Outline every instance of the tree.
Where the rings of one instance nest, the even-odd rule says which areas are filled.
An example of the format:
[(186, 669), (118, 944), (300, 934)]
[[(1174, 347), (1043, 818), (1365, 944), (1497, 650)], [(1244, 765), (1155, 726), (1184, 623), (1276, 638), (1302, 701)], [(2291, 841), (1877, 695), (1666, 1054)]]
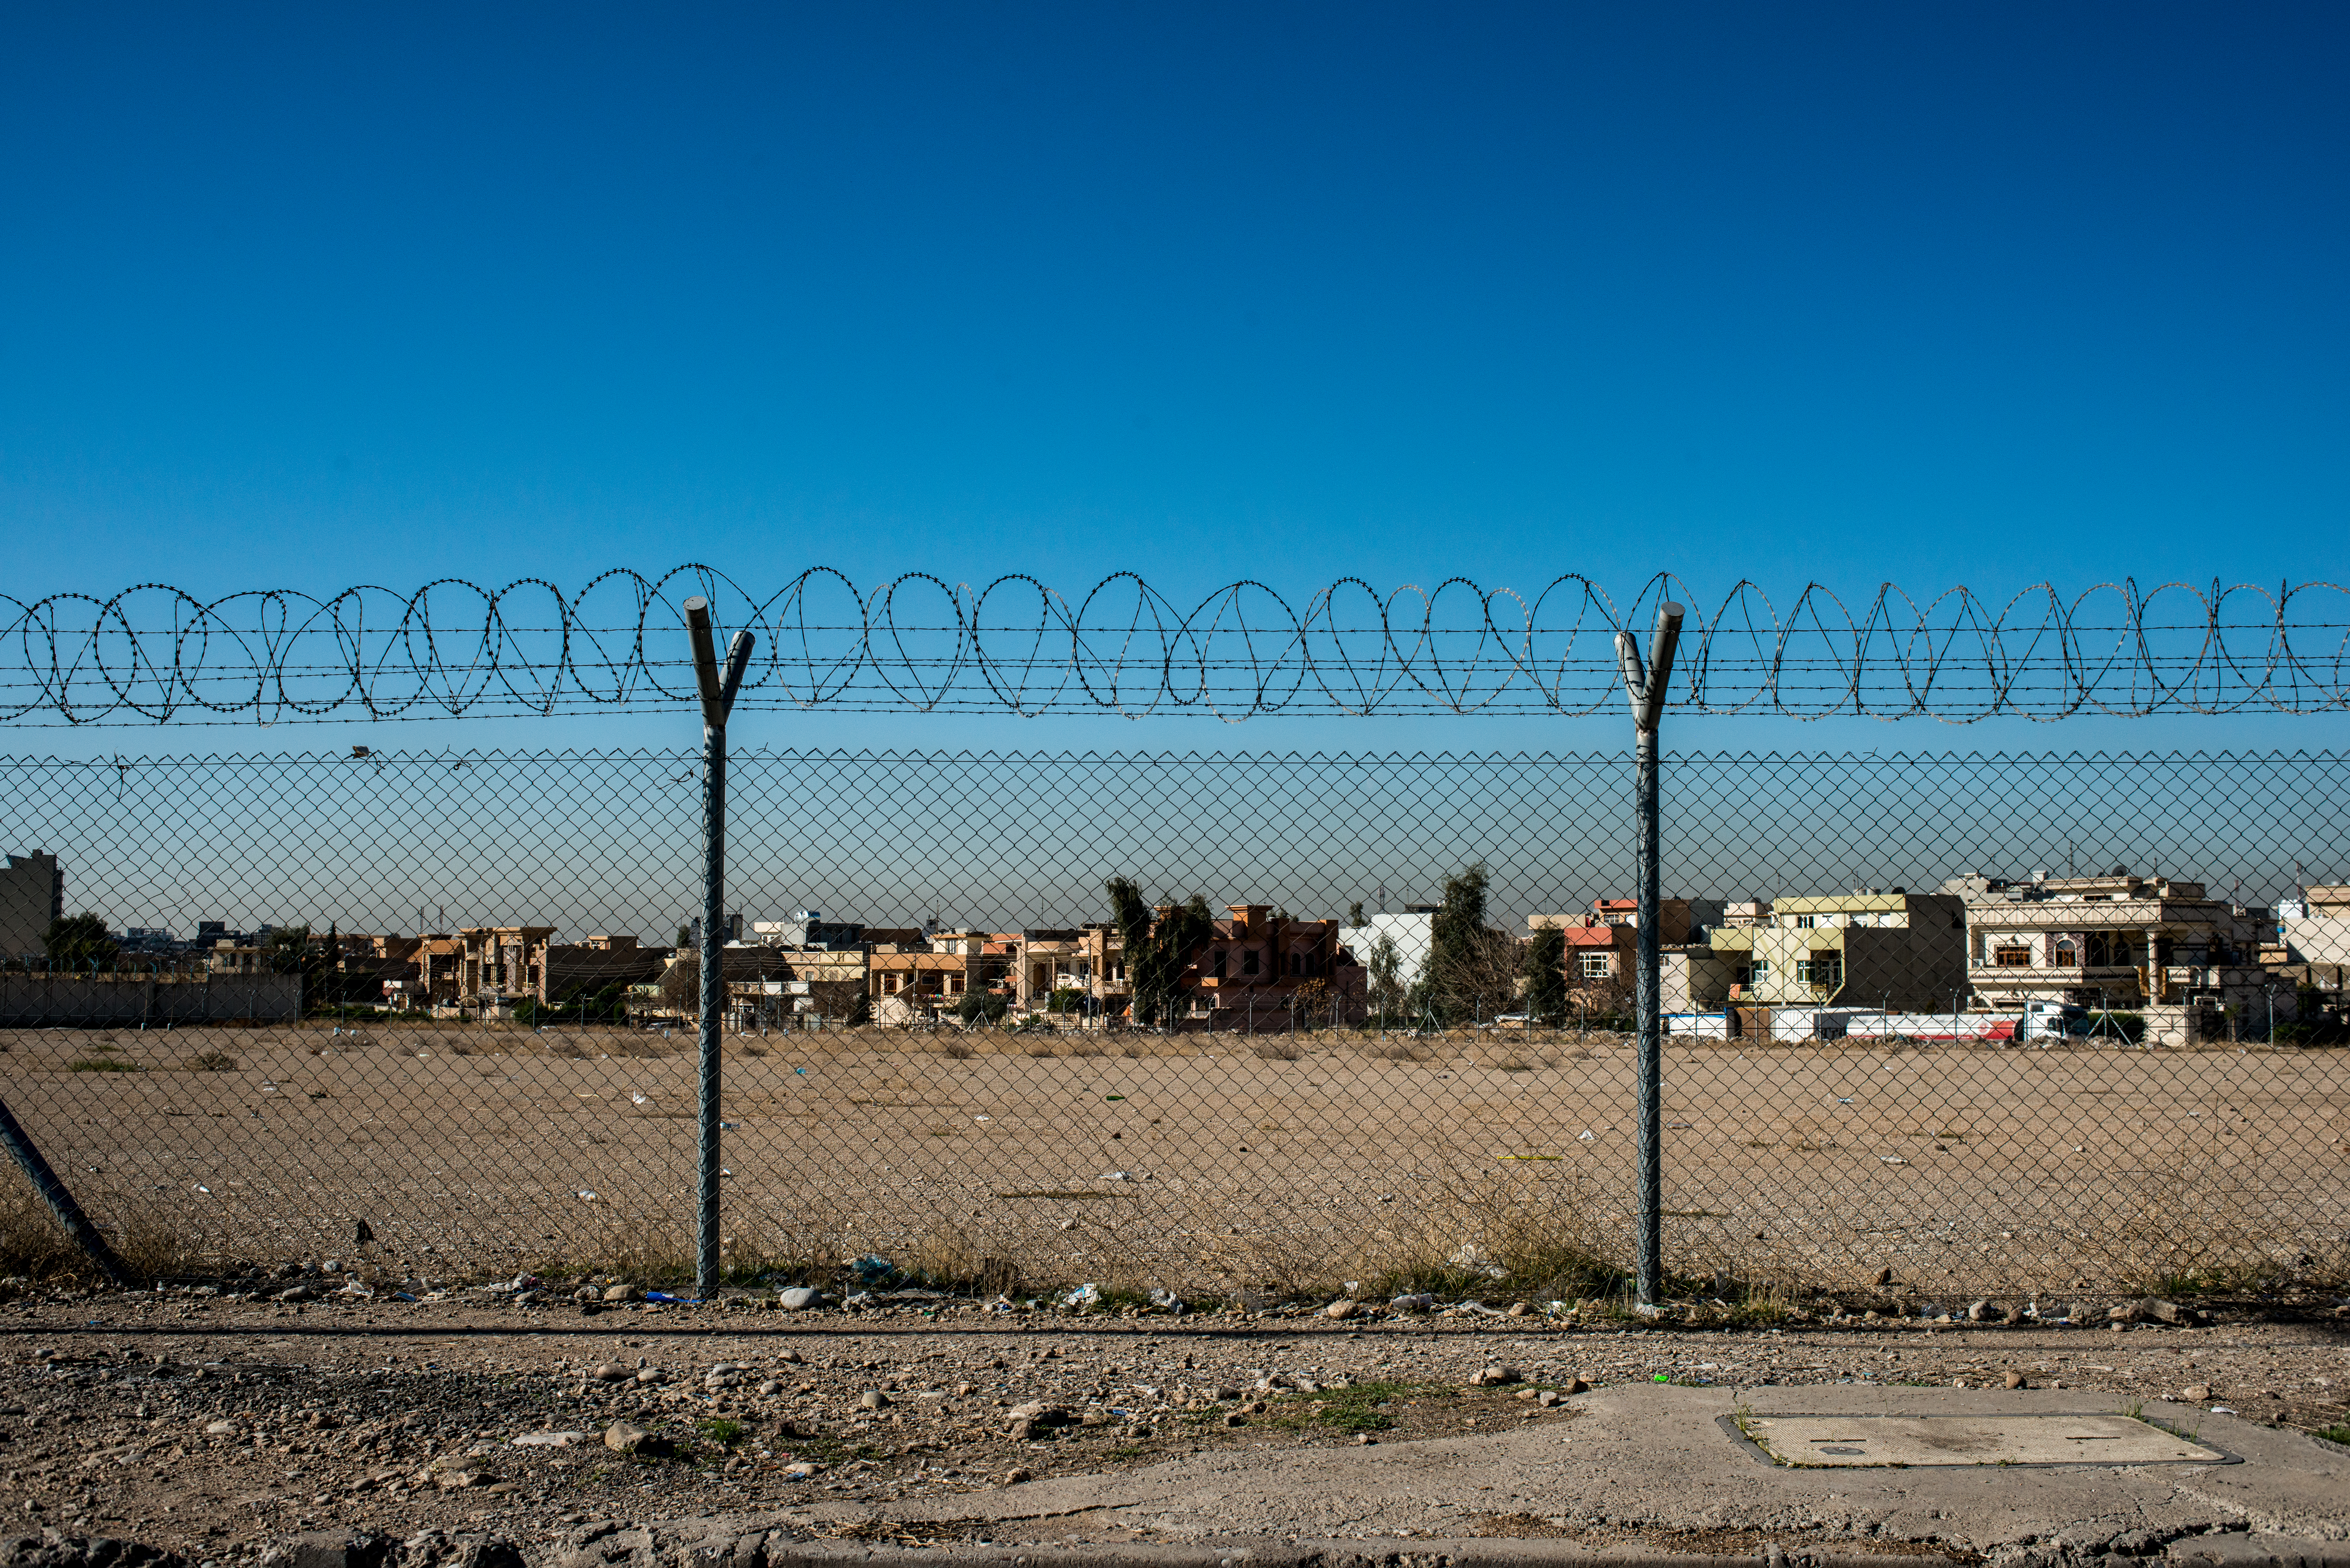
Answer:
[(319, 945), (305, 944), (301, 959), (305, 1011), (313, 1012), (340, 1003), (343, 1000), (338, 983), (340, 961), (338, 922), (330, 922), (330, 931)]
[(1401, 960), (1398, 946), (1391, 934), (1382, 933), (1372, 945), (1367, 961), (1368, 1005), (1383, 1020), (1390, 1012), (1400, 1010), (1406, 1000), (1406, 989), (1401, 980)]
[(309, 949), (309, 928), (305, 924), (298, 926), (276, 927), (269, 929), (264, 940), (264, 961), (269, 972), (286, 974), (303, 973)]
[(1481, 861), (1446, 880), (1442, 902), (1432, 921), (1429, 966), (1420, 989), (1428, 1010), (1440, 1023), (1454, 1024), (1509, 1011), (1516, 1000), (1520, 965), (1513, 940), (1485, 926), (1488, 873)]
[(1008, 1012), (1011, 999), (1005, 993), (984, 988), (973, 988), (966, 992), (956, 1009), (957, 1014), (966, 1025), (993, 1024), (1000, 1023)]
[(102, 917), (91, 911), (80, 915), (56, 919), (47, 927), (43, 939), (47, 954), (53, 966), (79, 970), (106, 965), (116, 959), (119, 950)]
[(1346, 924), (1350, 928), (1361, 928), (1367, 924), (1362, 903), (1358, 900), (1350, 904)]
[(1162, 920), (1143, 899), (1138, 885), (1127, 877), (1110, 878), (1106, 887), (1123, 943), (1125, 963), (1133, 995), (1132, 1021), (1142, 1027), (1172, 1022), (1177, 1015), (1181, 973), (1192, 956), (1213, 934), (1213, 918), (1203, 898), (1197, 894)]
[(1527, 946), (1524, 961), (1527, 1011), (1535, 1021), (1555, 1025), (1564, 1021), (1568, 1002), (1565, 971), (1565, 939), (1564, 930), (1554, 926), (1538, 929)]

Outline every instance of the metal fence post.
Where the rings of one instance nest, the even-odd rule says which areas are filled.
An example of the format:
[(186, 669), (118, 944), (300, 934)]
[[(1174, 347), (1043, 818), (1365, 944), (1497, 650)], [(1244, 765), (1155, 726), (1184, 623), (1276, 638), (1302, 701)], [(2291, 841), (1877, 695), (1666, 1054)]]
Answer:
[(4, 1102), (0, 1102), (0, 1141), (20, 1167), (32, 1187), (83, 1254), (118, 1289), (129, 1289), (131, 1282), (128, 1270), (86, 1216), (70, 1191), (67, 1189)]
[(708, 601), (699, 596), (687, 598), (681, 607), (690, 633), (704, 722), (702, 773), (704, 850), (702, 931), (700, 955), (699, 1158), (696, 1285), (698, 1296), (713, 1300), (721, 1287), (720, 1213), (722, 1078), (722, 1028), (725, 1000), (723, 954), (724, 944), (725, 727), (754, 642), (749, 630), (738, 631), (732, 640), (723, 675), (719, 668)]
[(1641, 1304), (1655, 1304), (1662, 1293), (1661, 1231), (1661, 1062), (1660, 959), (1658, 926), (1659, 897), (1659, 726), (1678, 635), (1685, 612), (1680, 604), (1660, 603), (1647, 666), (1644, 670), (1637, 640), (1629, 630), (1617, 633), (1617, 653), (1637, 732), (1636, 788), (1638, 1106), (1637, 1293)]

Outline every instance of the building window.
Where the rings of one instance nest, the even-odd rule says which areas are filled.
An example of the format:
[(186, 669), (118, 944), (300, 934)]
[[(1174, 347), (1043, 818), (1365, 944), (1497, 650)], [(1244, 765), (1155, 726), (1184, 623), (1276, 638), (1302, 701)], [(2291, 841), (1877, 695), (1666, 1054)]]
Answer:
[(1842, 984), (1841, 956), (1831, 952), (1814, 952), (1809, 958), (1797, 960), (1797, 983), (1819, 987), (1835, 987)]
[(2079, 949), (2072, 938), (2064, 937), (2056, 940), (2053, 946), (2051, 961), (2055, 967), (2078, 967), (2081, 961)]
[(1605, 979), (1612, 972), (1612, 956), (1605, 953), (1586, 953), (1580, 956), (1580, 973), (1586, 980)]
[(1243, 956), (1243, 972), (1246, 975), (1257, 975), (1260, 971), (1260, 954), (1255, 949), (1245, 950)]
[(2020, 946), (2001, 946), (1994, 949), (1994, 966), (2001, 968), (2031, 968), (2031, 956), (2029, 948)]
[(1803, 929), (1815, 929), (1818, 922), (1818, 916), (1806, 914), (1796, 916), (1794, 921), (1795, 928)]
[(1226, 972), (1227, 950), (1218, 948), (1211, 950), (1209, 957), (1208, 972), (1211, 977), (1220, 979), (1224, 978)]
[(1751, 964), (1751, 976), (1752, 981), (1759, 984), (1769, 978), (1770, 971), (1770, 964), (1768, 961), (1757, 959)]

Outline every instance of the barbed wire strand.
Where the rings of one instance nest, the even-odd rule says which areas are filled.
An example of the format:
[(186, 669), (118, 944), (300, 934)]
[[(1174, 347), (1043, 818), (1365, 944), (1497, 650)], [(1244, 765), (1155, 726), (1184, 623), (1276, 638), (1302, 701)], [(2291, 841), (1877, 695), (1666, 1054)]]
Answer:
[[(763, 598), (715, 568), (695, 563), (651, 577), (626, 569), (605, 572), (571, 595), (543, 577), (491, 587), (445, 577), (409, 594), (367, 585), (323, 597), (286, 589), (243, 591), (206, 602), (170, 585), (142, 584), (104, 598), (66, 592), (27, 602), (1, 594), (0, 721), (23, 725), (256, 724), (690, 708), (698, 701), (679, 603), (705, 597), (724, 632), (750, 628), (759, 642), (738, 706), (872, 712), (1201, 713), (1233, 722), (1262, 715), (1587, 714), (1619, 703), (1614, 634), (1646, 629), (1659, 601), (1700, 602), (1682, 579), (1660, 573), (1623, 606), (1586, 576), (1563, 574), (1532, 595), (1456, 578), (1381, 593), (1361, 578), (1340, 578), (1297, 606), (1262, 582), (1233, 582), (1183, 609), (1133, 572), (1110, 575), (1073, 600), (1035, 576), (1008, 575), (980, 587), (910, 572), (863, 592), (839, 571), (813, 567)], [(1807, 584), (1783, 612), (1750, 579), (1685, 624), (1674, 705), (1685, 711), (1971, 722), (2003, 714), (2051, 722), (2076, 713), (2320, 711), (2350, 707), (2350, 593), (2338, 585), (2101, 584), (2068, 597), (2043, 583), (1995, 604), (1960, 586), (1923, 602), (1887, 583), (1857, 612), (1825, 585)]]

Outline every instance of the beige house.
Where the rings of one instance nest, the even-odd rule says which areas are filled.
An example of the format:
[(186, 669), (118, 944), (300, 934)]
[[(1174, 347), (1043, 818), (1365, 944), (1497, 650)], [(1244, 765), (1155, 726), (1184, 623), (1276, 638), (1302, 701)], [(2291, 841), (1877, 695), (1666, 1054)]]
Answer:
[(1684, 944), (1664, 954), (1661, 991), (1665, 1011), (1717, 1011), (1727, 1005), (1760, 1008), (1864, 1008), (1904, 1012), (1949, 1011), (1967, 986), (1965, 904), (1957, 896), (1870, 889), (1835, 895), (1783, 898), (1729, 907), (1722, 924), (1705, 929), (1703, 943)]
[(2220, 986), (2219, 971), (2255, 970), (2267, 914), (2209, 898), (2201, 882), (2123, 875), (1995, 884), (1967, 901), (1969, 982), (1981, 1004), (1999, 1009), (2031, 1000), (2121, 1008), (2177, 1004), (2193, 992)]
[(2117, 875), (1985, 883), (1967, 902), (1969, 981), (1976, 1006), (1999, 1011), (2035, 1002), (2145, 1012), (2151, 1038), (2179, 1042), (2210, 1033), (2230, 1014), (2239, 1027), (2256, 1018), (2264, 1031), (2272, 1005), (2280, 1023), (2293, 1017), (2293, 987), (2281, 984), (2271, 997), (2275, 977), (2259, 961), (2261, 946), (2275, 929), (2269, 911), (2208, 898), (2202, 882)]

